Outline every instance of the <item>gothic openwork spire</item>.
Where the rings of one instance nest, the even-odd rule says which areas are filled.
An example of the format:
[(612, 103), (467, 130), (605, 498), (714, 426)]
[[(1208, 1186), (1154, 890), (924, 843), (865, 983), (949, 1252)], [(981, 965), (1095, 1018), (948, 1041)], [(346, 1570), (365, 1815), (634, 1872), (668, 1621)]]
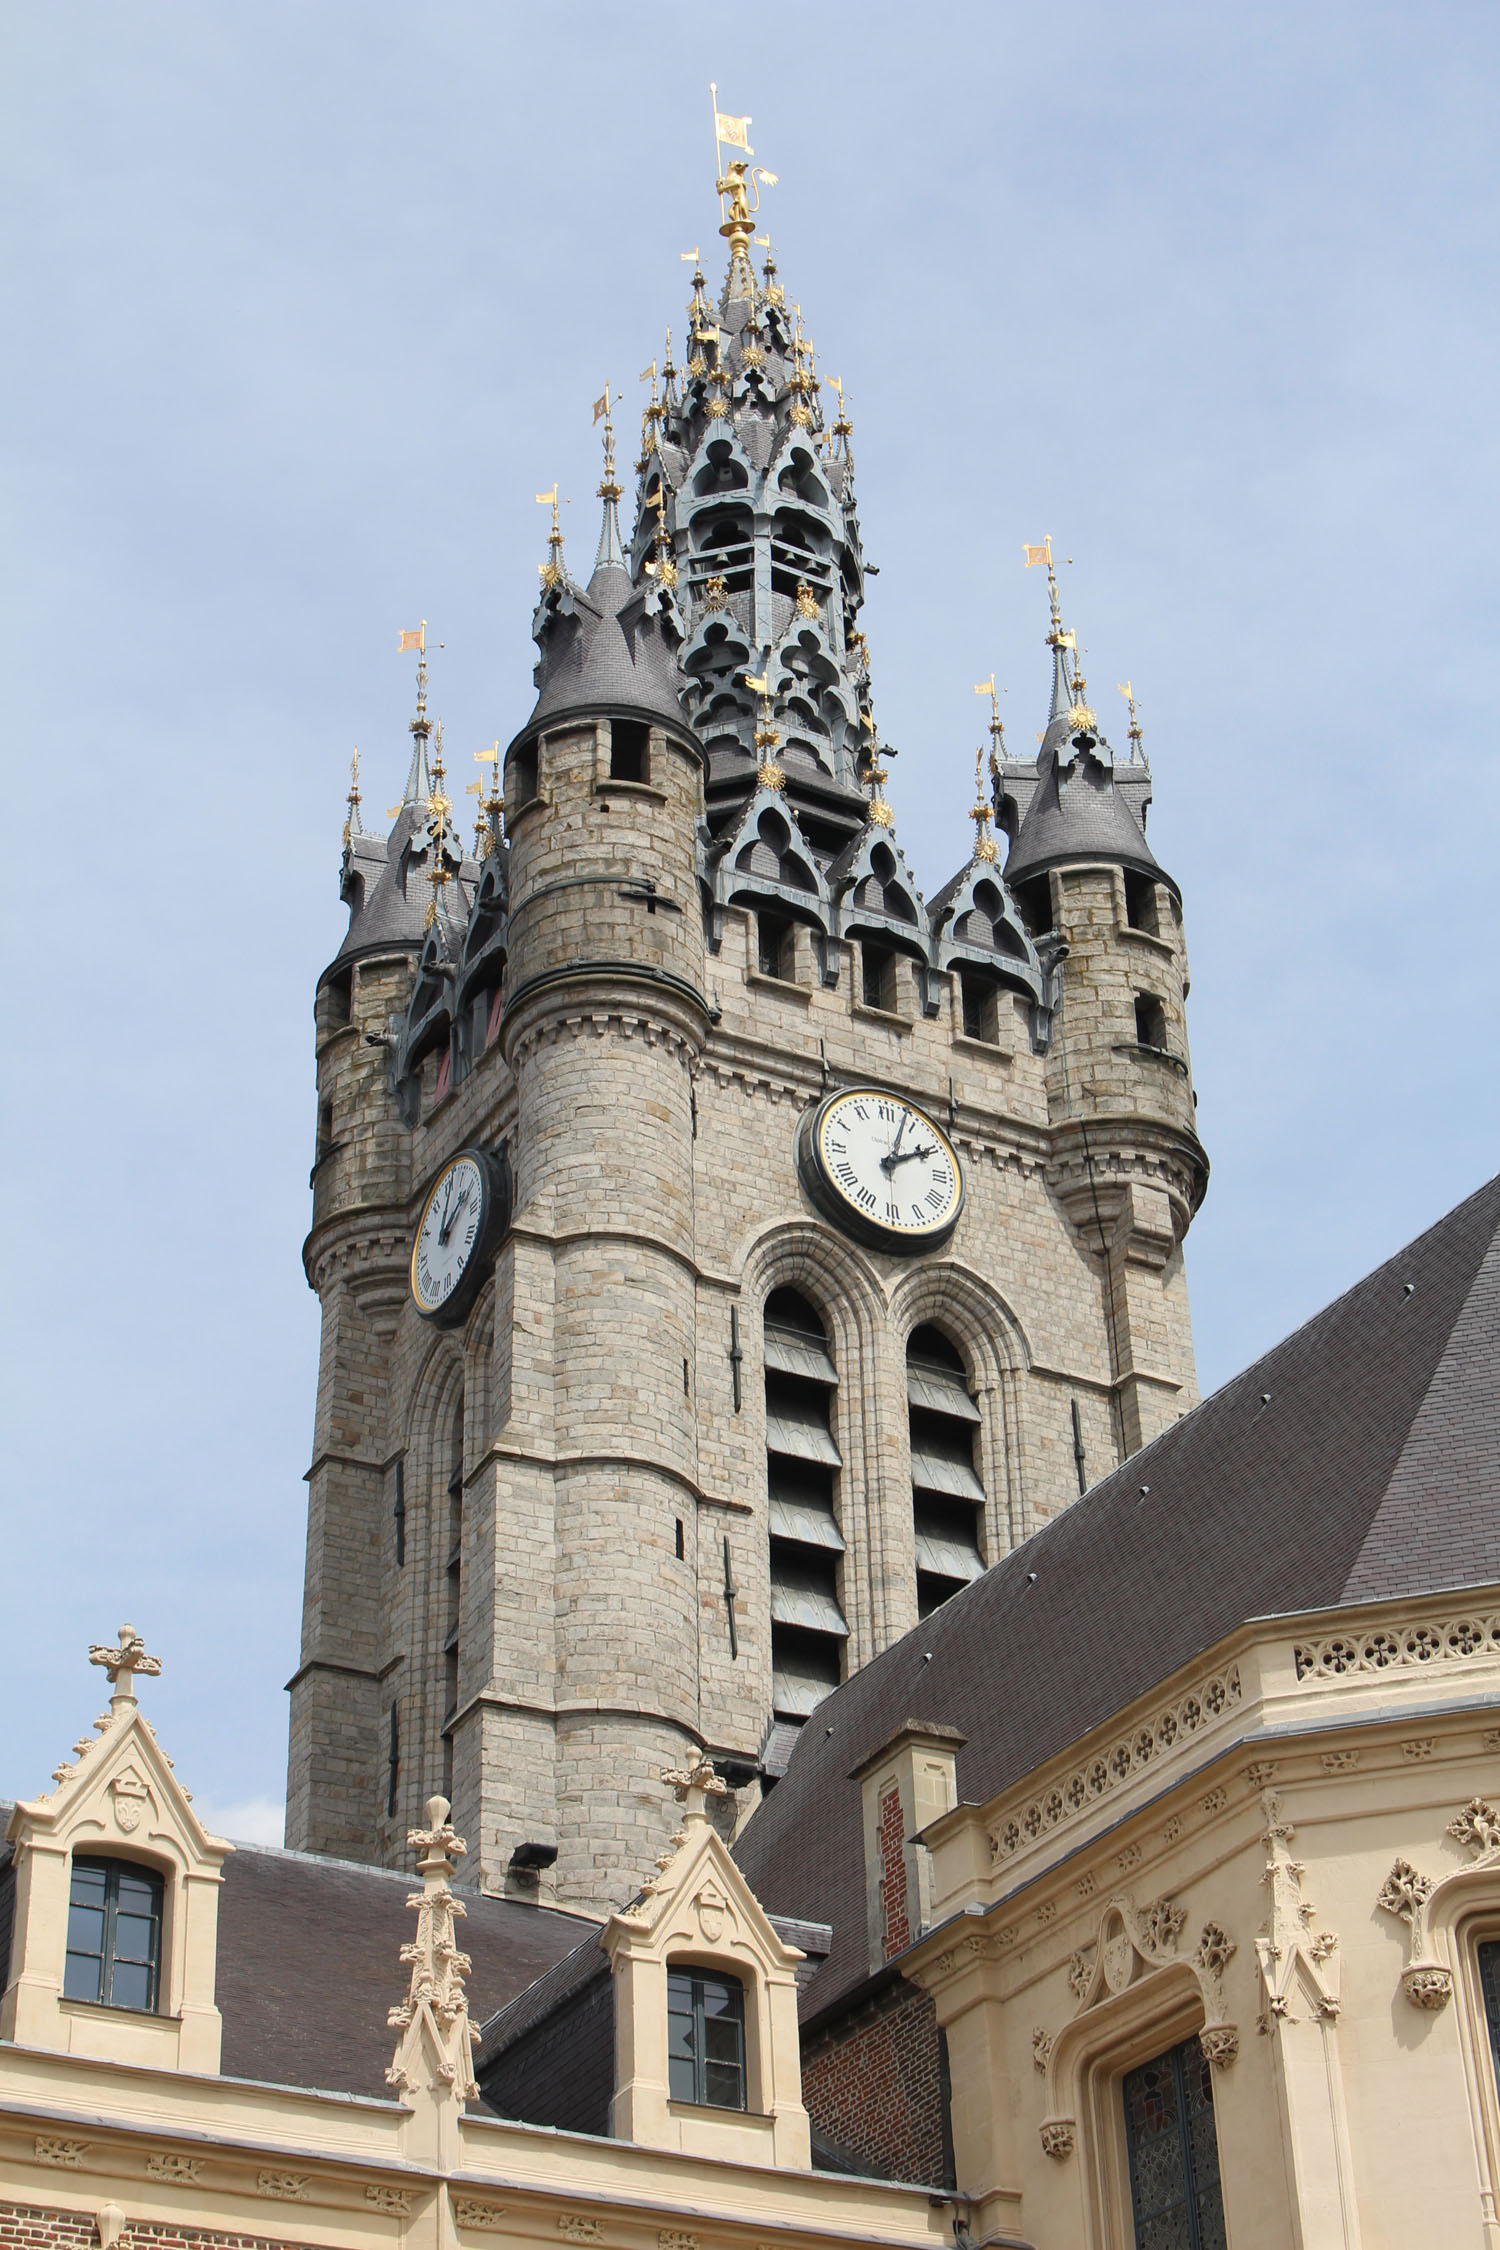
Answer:
[(408, 1996), (389, 2012), (388, 2025), (401, 2033), (393, 2061), (386, 2072), (386, 2080), (404, 2098), (423, 2091), (460, 2100), (478, 2095), (472, 2067), (472, 2051), (479, 2033), (470, 2025), (464, 1977), (472, 1962), (456, 1945), (455, 1918), (466, 1914), (464, 1903), (453, 1894), (454, 1861), (468, 1849), (451, 1826), (449, 1800), (435, 1795), (425, 1803), (426, 1828), (408, 1831), (407, 1845), (418, 1853), (424, 1888), (407, 1899), (418, 1915), (416, 1940), (402, 1947), (401, 1959), (412, 1966)]

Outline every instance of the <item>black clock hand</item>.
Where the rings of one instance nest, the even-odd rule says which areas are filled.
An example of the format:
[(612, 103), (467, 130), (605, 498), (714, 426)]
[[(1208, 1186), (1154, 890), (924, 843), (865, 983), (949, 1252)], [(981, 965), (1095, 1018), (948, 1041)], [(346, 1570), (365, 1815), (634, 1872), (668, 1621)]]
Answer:
[(926, 1148), (915, 1147), (900, 1154), (893, 1152), (888, 1159), (882, 1160), (886, 1170), (891, 1173), (900, 1163), (930, 1156), (934, 1149), (930, 1146)]
[(888, 1155), (880, 1160), (881, 1168), (890, 1174), (898, 1163), (903, 1160), (899, 1152), (902, 1140), (909, 1118), (909, 1113), (903, 1110), (896, 1138)]
[(446, 1216), (439, 1229), (439, 1246), (445, 1245), (452, 1228), (456, 1223), (468, 1199), (470, 1189), (465, 1185), (454, 1204), (450, 1215)]

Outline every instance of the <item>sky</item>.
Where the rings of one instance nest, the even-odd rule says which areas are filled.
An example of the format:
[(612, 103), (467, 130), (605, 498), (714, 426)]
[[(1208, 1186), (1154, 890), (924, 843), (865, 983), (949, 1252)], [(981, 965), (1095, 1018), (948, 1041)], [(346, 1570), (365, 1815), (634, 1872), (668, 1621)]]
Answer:
[(41, 8), (0, 8), (0, 183), (6, 199), (3, 463), (12, 873), (2, 903), (9, 979), (4, 1675), (0, 1796), (35, 1793), (104, 1698), (84, 1652), (129, 1617), (166, 1668), (141, 1692), (199, 1807), (236, 1837), (278, 1837), (289, 1678), (296, 1664), (318, 1317), (300, 1265), (315, 1128), (311, 994), (345, 926), (336, 886), (349, 752), (361, 746), (368, 817), (400, 796), (413, 682), (396, 631), (430, 620), (433, 693), (454, 769), (527, 716), (542, 489), (559, 478), (574, 566), (592, 555), (599, 465), (589, 406), (607, 382), (625, 393), (683, 316), (693, 246), (719, 275), (709, 102), (750, 117), (782, 279), (851, 406), (865, 553), (880, 567), (864, 617), (900, 839), (929, 894), (964, 861), (981, 677), (995, 668), (1012, 751), (1029, 747), (1046, 714), (1046, 588), (1020, 550), (1050, 532), (1097, 707), (1124, 749), (1117, 681), (1134, 680), (1155, 787), (1150, 840), (1186, 900), (1193, 1069), (1213, 1178), (1186, 1248), (1202, 1388), (1208, 1392), (1478, 1186), (1496, 1167), (1497, 330), (1499, 13), (1478, 1), (1293, 0), (822, 7), (412, 5), (382, 0), (82, 0)]

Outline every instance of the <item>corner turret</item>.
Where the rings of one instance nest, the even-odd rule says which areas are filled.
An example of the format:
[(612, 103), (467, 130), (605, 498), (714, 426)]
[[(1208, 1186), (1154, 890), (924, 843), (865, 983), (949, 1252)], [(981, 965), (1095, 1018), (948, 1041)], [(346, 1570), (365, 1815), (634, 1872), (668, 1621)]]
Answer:
[[(1145, 840), (1151, 769), (1142, 755), (1117, 762), (1088, 699), (1074, 633), (1062, 625), (1050, 541), (1026, 550), (1028, 567), (1045, 562), (1051, 600), (1052, 697), (1036, 762), (995, 760), (996, 811), (1011, 842), (1004, 881), (1046, 966), (1055, 1018), (1047, 1060), (1047, 1094), (1053, 1133), (1052, 1186), (1085, 1247), (1101, 1259), (1121, 1452), (1133, 1451), (1197, 1400), (1180, 1245), (1207, 1187), (1208, 1161), (1197, 1135), (1185, 1012), (1189, 982), (1180, 893)], [(1131, 695), (1132, 753), (1141, 739)]]

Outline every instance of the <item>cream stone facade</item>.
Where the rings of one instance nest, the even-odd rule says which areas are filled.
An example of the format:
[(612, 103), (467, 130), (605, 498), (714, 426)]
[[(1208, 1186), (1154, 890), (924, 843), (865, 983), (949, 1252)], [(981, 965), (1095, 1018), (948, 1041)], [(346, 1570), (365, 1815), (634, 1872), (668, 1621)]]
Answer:
[(901, 1965), (934, 1996), (949, 2049), (957, 2173), (975, 2202), (975, 2236), (1010, 2229), (1047, 2244), (1127, 2245), (1134, 2241), (1121, 2083), (1130, 2069), (1196, 2033), (1212, 2072), (1212, 2109), (1227, 2238), (1236, 2243), (1336, 2246), (1496, 2243), (1500, 2116), (1477, 1947), (1500, 1932), (1500, 1588), (1462, 1599), (1410, 1601), (1287, 1619), (1243, 1631), (998, 1799), (944, 1814), (921, 1834), (932, 1858), (933, 1928)]

